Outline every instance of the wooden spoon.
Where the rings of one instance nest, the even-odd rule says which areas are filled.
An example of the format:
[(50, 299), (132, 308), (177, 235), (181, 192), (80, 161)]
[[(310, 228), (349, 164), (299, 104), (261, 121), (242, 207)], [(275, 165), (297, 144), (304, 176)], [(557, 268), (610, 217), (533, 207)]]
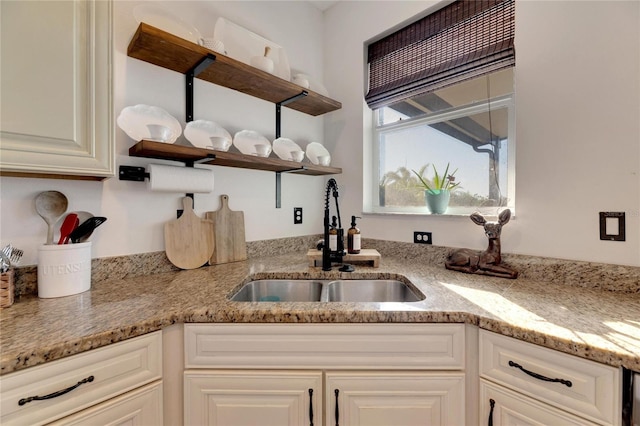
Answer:
[(65, 195), (57, 191), (46, 191), (39, 194), (38, 195), (35, 200), (35, 207), (37, 212), (48, 225), (46, 244), (53, 244), (54, 227), (59, 218), (66, 212), (68, 205), (68, 200)]

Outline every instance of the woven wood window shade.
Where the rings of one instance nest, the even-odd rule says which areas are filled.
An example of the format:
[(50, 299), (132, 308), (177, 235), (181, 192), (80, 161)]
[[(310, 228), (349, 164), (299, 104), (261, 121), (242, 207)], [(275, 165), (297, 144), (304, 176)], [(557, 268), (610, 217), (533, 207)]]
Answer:
[(369, 90), (365, 97), (369, 106), (374, 109), (420, 94), (432, 91), (507, 67), (515, 65), (514, 35), (515, 31), (515, 0), (459, 0), (368, 46)]

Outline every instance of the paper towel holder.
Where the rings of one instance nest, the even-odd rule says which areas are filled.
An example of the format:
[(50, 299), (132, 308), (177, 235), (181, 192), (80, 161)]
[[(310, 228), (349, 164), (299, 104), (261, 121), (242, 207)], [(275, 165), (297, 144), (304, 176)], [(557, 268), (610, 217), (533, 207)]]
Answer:
[[(150, 179), (150, 175), (144, 167), (131, 166), (119, 165), (119, 180), (142, 182), (146, 179)], [(196, 164), (207, 162), (215, 159), (217, 157), (213, 154), (206, 154), (208, 155), (204, 158), (196, 160), (184, 160), (186, 167), (192, 167)]]
[[(119, 165), (119, 180), (140, 182), (144, 182), (145, 180), (150, 178), (150, 173), (146, 171), (144, 167), (133, 166)], [(192, 167), (196, 164), (210, 161), (216, 158), (214, 154), (206, 154), (208, 155), (204, 158), (196, 160), (189, 160), (185, 161), (185, 167)], [(193, 193), (188, 193), (185, 195), (189, 197), (195, 202)]]

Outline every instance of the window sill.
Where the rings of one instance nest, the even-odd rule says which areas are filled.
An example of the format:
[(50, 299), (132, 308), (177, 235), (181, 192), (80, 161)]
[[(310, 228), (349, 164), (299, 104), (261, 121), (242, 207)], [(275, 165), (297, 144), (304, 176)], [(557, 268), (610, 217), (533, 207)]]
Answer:
[(412, 207), (392, 209), (381, 207), (376, 207), (363, 210), (362, 215), (379, 216), (408, 216), (431, 217), (445, 217), (449, 218), (456, 217), (462, 217), (467, 219), (474, 212), (479, 212), (484, 216), (488, 217), (497, 216), (499, 212), (507, 208), (510, 208), (512, 213), (511, 218), (515, 218), (515, 209), (512, 207), (484, 207), (480, 208), (468, 207), (449, 207), (446, 213), (442, 214), (434, 214), (430, 213), (427, 207)]

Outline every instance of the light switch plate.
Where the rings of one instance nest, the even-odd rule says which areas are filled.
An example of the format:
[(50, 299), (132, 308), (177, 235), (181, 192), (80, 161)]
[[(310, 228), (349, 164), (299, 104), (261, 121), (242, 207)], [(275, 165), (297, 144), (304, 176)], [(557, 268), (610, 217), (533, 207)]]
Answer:
[[(625, 241), (625, 212), (599, 212), (600, 222), (600, 240), (615, 241)], [(608, 233), (613, 229), (618, 231), (614, 233)], [(615, 223), (611, 221), (617, 221), (617, 227)]]

